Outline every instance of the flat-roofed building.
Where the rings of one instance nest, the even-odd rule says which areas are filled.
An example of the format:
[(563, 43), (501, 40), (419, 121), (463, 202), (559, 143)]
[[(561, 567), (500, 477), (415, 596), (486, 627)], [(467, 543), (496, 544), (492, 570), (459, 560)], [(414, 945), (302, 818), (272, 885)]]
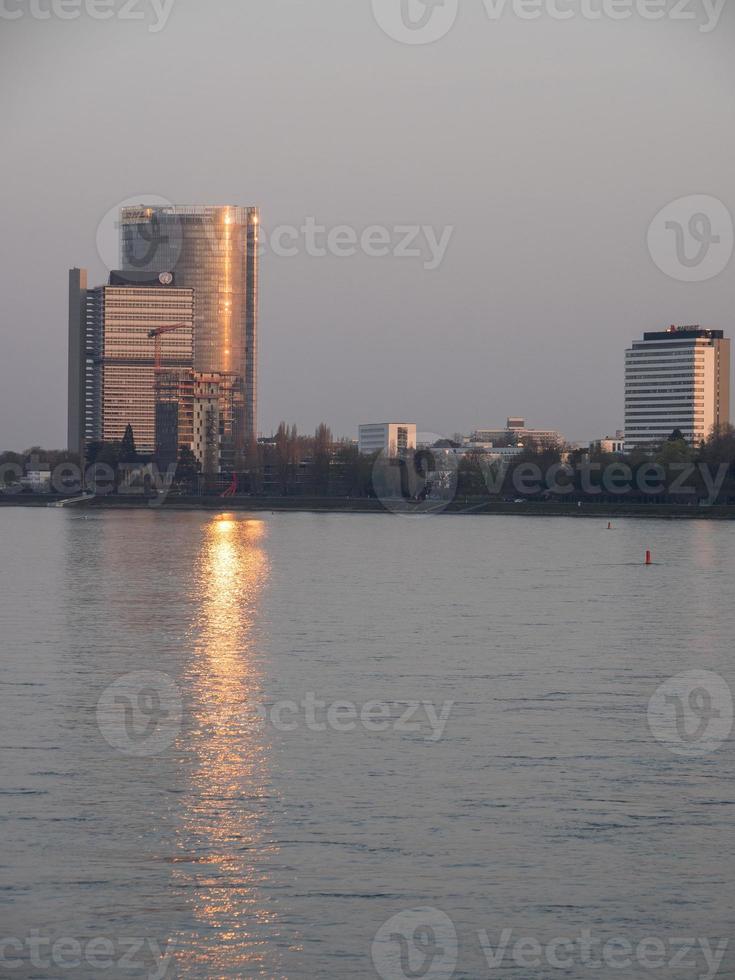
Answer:
[[(163, 417), (161, 404), (176, 408), (175, 442), (180, 446), (191, 446), (193, 441), (191, 404), (193, 387), (194, 291), (190, 288), (178, 288), (171, 273), (150, 277), (112, 273), (109, 285), (87, 289), (85, 270), (72, 270), (70, 275), (69, 414), (69, 449), (82, 454), (90, 441), (114, 442), (122, 440), (127, 425), (132, 427), (138, 451), (150, 455), (156, 451), (157, 406), (155, 367), (155, 339), (149, 335), (156, 329), (178, 325), (176, 329), (159, 336), (162, 374), (159, 380), (159, 431)], [(170, 410), (166, 414), (167, 426), (171, 429), (172, 418)]]
[(690, 445), (698, 445), (711, 434), (713, 429), (730, 423), (730, 340), (725, 338), (723, 331), (702, 329), (698, 326), (672, 326), (666, 331), (645, 333), (643, 339), (634, 343), (626, 352), (625, 383), (625, 447), (628, 452), (636, 448), (651, 448), (663, 442), (678, 429)]
[(595, 440), (590, 444), (590, 451), (610, 455), (621, 454), (625, 451), (624, 438), (624, 432), (618, 431), (615, 436), (607, 436), (601, 439)]
[(522, 446), (527, 448), (533, 446), (540, 448), (557, 448), (565, 444), (564, 437), (556, 430), (533, 429), (528, 427), (525, 418), (517, 416), (508, 418), (505, 428), (485, 429), (478, 429), (471, 435), (471, 441), (478, 443), (489, 443), (495, 446)]
[(384, 423), (366, 424), (359, 426), (359, 436), (358, 443), (360, 455), (370, 455), (381, 452), (391, 457), (398, 457), (416, 448), (417, 434), (417, 425), (410, 423)]

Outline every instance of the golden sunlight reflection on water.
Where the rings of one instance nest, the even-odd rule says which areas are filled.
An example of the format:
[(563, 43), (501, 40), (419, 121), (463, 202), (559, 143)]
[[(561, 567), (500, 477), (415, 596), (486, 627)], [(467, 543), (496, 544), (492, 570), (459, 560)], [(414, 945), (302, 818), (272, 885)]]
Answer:
[(180, 742), (189, 773), (179, 836), (180, 855), (174, 870), (175, 886), (182, 889), (191, 915), (191, 929), (175, 937), (177, 968), (181, 976), (278, 976), (273, 954), (278, 927), (262, 891), (268, 879), (262, 865), (278, 850), (269, 838), (268, 815), (269, 743), (257, 714), (262, 678), (254, 629), (255, 613), (268, 577), (268, 558), (262, 546), (266, 532), (265, 523), (222, 516), (205, 524), (191, 599), (193, 660), (187, 671), (186, 682), (192, 706), (189, 727)]

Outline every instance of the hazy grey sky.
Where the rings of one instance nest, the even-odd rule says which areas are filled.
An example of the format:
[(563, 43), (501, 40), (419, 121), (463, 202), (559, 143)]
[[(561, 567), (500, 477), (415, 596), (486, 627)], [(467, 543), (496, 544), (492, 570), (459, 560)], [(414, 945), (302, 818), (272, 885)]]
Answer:
[[(366, 0), (175, 0), (164, 25), (149, 0), (133, 0), (146, 19), (121, 19), (122, 0), (111, 0), (113, 19), (34, 17), (28, 0), (0, 0), (0, 58), (4, 178), (2, 184), (0, 449), (64, 445), (66, 420), (67, 269), (87, 265), (94, 285), (106, 276), (96, 243), (98, 225), (110, 208), (134, 196), (157, 195), (175, 203), (258, 204), (267, 236), (280, 225), (301, 227), (310, 216), (326, 227), (386, 227), (418, 225), (455, 229), (447, 252), (436, 270), (414, 257), (307, 255), (262, 257), (259, 429), (268, 433), (283, 417), (308, 431), (325, 419), (338, 434), (354, 435), (358, 422), (402, 418), (440, 434), (500, 423), (510, 414), (524, 414), (532, 425), (558, 427), (574, 440), (601, 436), (622, 425), (622, 351), (642, 330), (695, 322), (734, 333), (733, 264), (705, 283), (683, 283), (656, 268), (646, 243), (653, 216), (674, 199), (703, 194), (719, 198), (733, 213), (735, 10), (725, 8), (715, 29), (703, 33), (712, 1), (687, 0), (695, 20), (585, 19), (581, 0), (557, 0), (575, 16), (559, 22), (543, 4), (539, 20), (523, 20), (510, 7), (494, 21), (481, 0), (462, 0), (454, 28), (432, 44), (408, 45), (388, 37), (401, 0)], [(52, 0), (34, 0), (42, 13)]]

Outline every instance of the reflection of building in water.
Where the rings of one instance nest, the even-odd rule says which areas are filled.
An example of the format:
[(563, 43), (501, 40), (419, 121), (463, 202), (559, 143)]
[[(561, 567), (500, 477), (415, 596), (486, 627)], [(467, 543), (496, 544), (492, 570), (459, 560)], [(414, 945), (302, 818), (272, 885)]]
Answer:
[(258, 605), (268, 574), (268, 561), (261, 543), (266, 529), (263, 522), (215, 518), (206, 525), (192, 597), (196, 615), (192, 627), (195, 636), (194, 657), (188, 671), (192, 707), (191, 728), (182, 735), (180, 747), (191, 763), (179, 836), (182, 857), (177, 860), (174, 881), (191, 905), (192, 931), (175, 937), (178, 975), (183, 977), (222, 976), (277, 976), (273, 959), (277, 926), (262, 889), (268, 878), (267, 864), (277, 850), (269, 838), (266, 811), (269, 789), (269, 744), (256, 710), (261, 698), (262, 675), (253, 630)]

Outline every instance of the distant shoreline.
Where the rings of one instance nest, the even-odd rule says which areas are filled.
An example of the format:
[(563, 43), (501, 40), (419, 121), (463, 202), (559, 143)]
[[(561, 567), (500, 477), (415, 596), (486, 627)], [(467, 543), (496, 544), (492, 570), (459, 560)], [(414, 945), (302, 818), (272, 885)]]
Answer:
[[(423, 505), (396, 501), (387, 506), (381, 500), (362, 498), (237, 497), (233, 498), (169, 496), (162, 504), (145, 497), (110, 495), (65, 504), (66, 508), (76, 510), (159, 510), (184, 512), (201, 511), (216, 513), (243, 512), (358, 514), (379, 514), (409, 516), (432, 516), (432, 511)], [(555, 517), (612, 519), (616, 518), (698, 520), (735, 520), (735, 505), (690, 506), (675, 504), (584, 502), (580, 506), (575, 502), (530, 501), (523, 503), (469, 499), (468, 501), (456, 500), (433, 516), (472, 516)], [(0, 507), (44, 508), (58, 506), (64, 499), (56, 496), (30, 494), (6, 496), (0, 495)]]

